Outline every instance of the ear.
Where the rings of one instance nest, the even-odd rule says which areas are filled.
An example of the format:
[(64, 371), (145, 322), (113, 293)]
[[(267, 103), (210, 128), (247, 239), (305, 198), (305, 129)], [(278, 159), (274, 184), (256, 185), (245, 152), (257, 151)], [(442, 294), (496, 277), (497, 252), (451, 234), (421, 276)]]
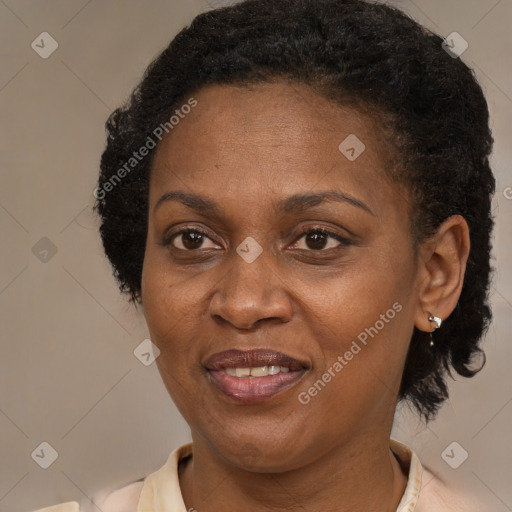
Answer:
[(455, 308), (461, 293), (470, 247), (469, 229), (466, 221), (460, 214), (450, 217), (441, 224), (435, 235), (421, 245), (419, 250), (418, 287), (418, 305), (415, 320), (416, 328), (427, 333), (434, 330), (435, 325), (428, 320), (430, 314), (439, 317), (444, 320), (452, 313)]

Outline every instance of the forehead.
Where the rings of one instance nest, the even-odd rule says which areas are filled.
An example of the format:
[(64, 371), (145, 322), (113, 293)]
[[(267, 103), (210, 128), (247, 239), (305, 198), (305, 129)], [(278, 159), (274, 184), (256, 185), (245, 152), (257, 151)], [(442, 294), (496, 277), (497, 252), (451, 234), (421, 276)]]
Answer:
[(151, 179), (151, 203), (158, 200), (157, 194), (175, 188), (194, 187), (195, 191), (209, 196), (236, 191), (240, 195), (254, 193), (263, 194), (263, 189), (274, 195), (284, 192), (300, 192), (341, 186), (345, 192), (365, 197), (366, 201), (374, 203), (379, 201), (384, 187), (391, 187), (386, 172), (386, 147), (377, 121), (348, 105), (342, 106), (335, 104), (304, 85), (279, 82), (238, 87), (226, 85), (207, 86), (193, 95), (198, 105), (180, 121), (157, 147)]

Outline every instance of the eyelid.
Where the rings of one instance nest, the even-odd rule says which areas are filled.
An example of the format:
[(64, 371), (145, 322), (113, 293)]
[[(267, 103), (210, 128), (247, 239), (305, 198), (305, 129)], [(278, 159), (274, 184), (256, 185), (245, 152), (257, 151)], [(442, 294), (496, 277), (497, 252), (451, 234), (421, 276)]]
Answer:
[(205, 229), (194, 226), (188, 226), (184, 227), (177, 231), (171, 233), (167, 233), (163, 236), (161, 244), (164, 246), (172, 245), (172, 241), (177, 237), (182, 234), (193, 232), (198, 233), (207, 238), (217, 245), (221, 245), (212, 237), (212, 234)]
[[(342, 245), (352, 245), (351, 240), (344, 236), (323, 226), (303, 226), (300, 230), (299, 236), (297, 236), (291, 244), (292, 245), (296, 243), (307, 234), (314, 232), (321, 233), (335, 239)], [(172, 245), (173, 240), (177, 237), (182, 234), (193, 232), (194, 233), (198, 233), (207, 238), (212, 242), (220, 246), (206, 229), (189, 225), (173, 233), (164, 235), (162, 242), (162, 246), (167, 246)], [(330, 249), (325, 250), (311, 250), (306, 252), (326, 252)], [(186, 252), (195, 252), (193, 249)], [(337, 248), (329, 248), (333, 250)], [(173, 246), (175, 249), (179, 249)]]
[[(335, 239), (340, 242), (341, 245), (352, 245), (352, 241), (348, 238), (336, 232), (322, 226), (309, 226), (301, 228), (300, 236), (297, 237), (292, 244), (294, 244), (299, 240), (305, 235), (312, 232), (316, 232), (321, 233)], [(311, 250), (311, 252), (327, 252), (320, 250), (315, 251)]]

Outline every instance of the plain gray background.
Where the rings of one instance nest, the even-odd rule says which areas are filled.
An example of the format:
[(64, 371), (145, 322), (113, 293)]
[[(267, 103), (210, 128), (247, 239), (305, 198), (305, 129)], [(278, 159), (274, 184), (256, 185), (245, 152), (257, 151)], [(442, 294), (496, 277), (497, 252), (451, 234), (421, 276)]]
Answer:
[[(109, 113), (127, 97), (149, 63), (198, 12), (223, 3), (203, 0), (47, 0), (0, 0), (0, 70), (1, 146), (0, 219), (1, 238), (0, 295), (0, 511), (21, 512), (69, 500), (82, 500), (101, 489), (118, 487), (160, 468), (173, 448), (189, 439), (188, 429), (166, 393), (154, 364), (146, 368), (132, 351), (148, 336), (142, 315), (119, 294), (99, 242), (97, 223), (91, 212), (99, 160), (104, 144), (104, 123)], [(494, 206), (497, 221), (494, 246), (496, 272), (492, 292), (495, 319), (484, 344), (489, 363), (474, 380), (457, 379), (451, 386), (451, 398), (436, 421), (426, 427), (406, 410), (398, 415), (393, 435), (415, 449), (423, 463), (451, 485), (460, 485), (484, 499), (490, 512), (512, 511), (510, 423), (512, 419), (512, 349), (509, 342), (512, 325), (512, 241), (510, 223), (512, 212), (511, 136), (512, 132), (511, 20), (512, 0), (405, 0), (392, 2), (444, 37), (456, 31), (470, 44), (462, 59), (474, 68), (489, 100), (495, 142), (493, 164), (498, 183)], [(42, 469), (31, 455), (44, 441), (50, 444), (59, 456), (48, 469)], [(30, 45), (44, 31), (57, 41), (58, 49), (45, 60)], [(467, 452), (468, 459), (455, 470), (440, 455), (455, 440), (455, 457)]]

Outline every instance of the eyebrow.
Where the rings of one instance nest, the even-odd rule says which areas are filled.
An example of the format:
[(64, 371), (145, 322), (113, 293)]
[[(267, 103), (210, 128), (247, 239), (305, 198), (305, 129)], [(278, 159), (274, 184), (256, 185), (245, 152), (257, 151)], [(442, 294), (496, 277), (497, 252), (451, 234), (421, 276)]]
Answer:
[[(362, 201), (348, 194), (334, 190), (323, 191), (323, 192), (299, 194), (293, 195), (277, 203), (276, 208), (279, 213), (286, 214), (298, 213), (304, 211), (320, 204), (326, 201), (340, 202), (348, 204), (363, 210), (375, 217), (374, 212)], [(212, 200), (201, 195), (179, 191), (174, 191), (163, 194), (155, 205), (153, 211), (155, 211), (166, 202), (173, 201), (177, 201), (190, 208), (200, 212), (207, 212), (211, 215), (222, 217), (222, 209), (219, 204)]]

